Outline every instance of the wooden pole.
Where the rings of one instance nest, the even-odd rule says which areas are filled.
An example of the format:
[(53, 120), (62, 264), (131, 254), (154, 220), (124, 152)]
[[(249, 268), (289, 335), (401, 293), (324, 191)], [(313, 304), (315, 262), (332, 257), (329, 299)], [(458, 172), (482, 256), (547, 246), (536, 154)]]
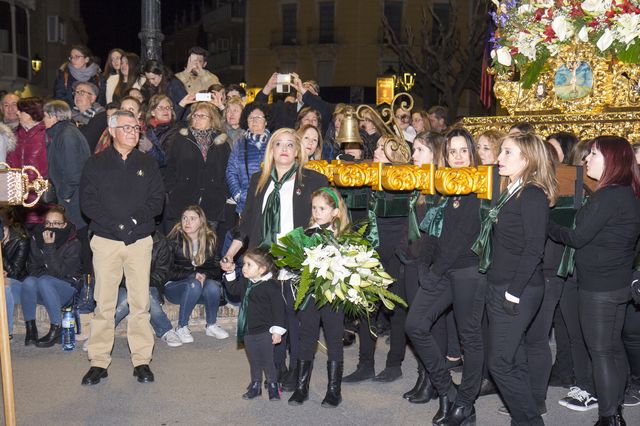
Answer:
[[(16, 426), (16, 421), (14, 391), (10, 345), (8, 331), (8, 322), (6, 305), (5, 284), (4, 274), (1, 275), (0, 281), (3, 285), (0, 291), (0, 356), (4, 410), (5, 425)], [(0, 271), (4, 271), (2, 256), (1, 245), (0, 246)]]

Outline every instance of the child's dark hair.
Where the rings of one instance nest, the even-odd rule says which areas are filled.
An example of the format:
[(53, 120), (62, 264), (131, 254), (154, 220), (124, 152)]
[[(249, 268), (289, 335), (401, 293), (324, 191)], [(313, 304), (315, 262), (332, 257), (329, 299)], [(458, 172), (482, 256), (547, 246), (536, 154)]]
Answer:
[(266, 268), (266, 273), (270, 272), (275, 275), (277, 271), (277, 268), (272, 257), (269, 252), (263, 249), (256, 247), (246, 250), (243, 256), (250, 259), (254, 262), (260, 267)]

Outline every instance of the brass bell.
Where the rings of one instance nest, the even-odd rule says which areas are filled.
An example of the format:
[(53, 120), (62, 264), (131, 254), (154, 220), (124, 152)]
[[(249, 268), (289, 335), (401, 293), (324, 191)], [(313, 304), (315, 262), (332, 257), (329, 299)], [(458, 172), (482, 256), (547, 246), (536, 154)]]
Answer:
[(357, 119), (353, 110), (347, 110), (343, 119), (338, 133), (335, 139), (336, 143), (341, 144), (352, 143), (363, 144), (363, 142), (359, 132), (359, 123)]

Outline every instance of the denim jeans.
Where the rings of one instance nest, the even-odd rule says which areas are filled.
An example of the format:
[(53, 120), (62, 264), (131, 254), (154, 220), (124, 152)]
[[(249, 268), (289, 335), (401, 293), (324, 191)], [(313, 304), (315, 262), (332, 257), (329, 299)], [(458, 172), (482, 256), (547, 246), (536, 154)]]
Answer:
[(74, 287), (69, 283), (60, 279), (48, 275), (44, 275), (39, 277), (28, 276), (22, 283), (22, 292), (21, 296), (24, 318), (25, 321), (35, 320), (37, 303), (45, 306), (49, 316), (51, 324), (61, 325), (62, 320), (61, 311), (62, 307), (69, 305), (72, 301), (76, 291)]
[[(162, 337), (167, 332), (172, 329), (172, 325), (161, 305), (159, 292), (156, 287), (150, 287), (150, 322), (158, 338)], [(115, 327), (129, 314), (129, 306), (127, 300), (127, 289), (120, 287), (118, 294), (118, 298), (115, 317)]]
[(12, 334), (13, 326), (14, 309), (15, 305), (21, 303), (21, 289), (22, 283), (15, 279), (7, 277), (5, 279), (6, 283), (5, 290), (5, 294), (7, 310), (8, 324), (8, 328), (9, 334)]
[(206, 319), (207, 326), (216, 323), (217, 313), (220, 301), (220, 297), (222, 289), (220, 282), (210, 279), (206, 279), (203, 286), (195, 277), (191, 277), (178, 281), (170, 281), (165, 284), (165, 295), (170, 302), (176, 304), (180, 304), (178, 326), (183, 327), (188, 325), (189, 318), (196, 304), (200, 303), (205, 305)]

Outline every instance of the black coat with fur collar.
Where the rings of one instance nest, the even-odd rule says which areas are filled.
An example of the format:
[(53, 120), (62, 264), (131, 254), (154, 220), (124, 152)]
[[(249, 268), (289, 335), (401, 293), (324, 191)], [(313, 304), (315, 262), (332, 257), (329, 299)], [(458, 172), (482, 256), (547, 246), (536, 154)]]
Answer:
[(167, 154), (167, 165), (165, 173), (165, 185), (168, 195), (167, 218), (173, 221), (178, 221), (183, 209), (190, 205), (201, 205), (208, 221), (221, 221), (223, 217), (223, 209), (229, 193), (225, 178), (226, 168), (231, 149), (227, 143), (225, 134), (214, 133), (207, 152), (207, 157), (205, 161), (194, 136), (188, 128), (183, 128), (176, 135)]
[(30, 243), (30, 255), (27, 264), (28, 275), (38, 277), (45, 275), (49, 275), (68, 282), (77, 287), (81, 283), (80, 278), (82, 274), (81, 263), (81, 243), (76, 237), (76, 231), (73, 224), (69, 223), (65, 228), (55, 230), (56, 237), (54, 243), (50, 244), (45, 244), (43, 238), (44, 225), (40, 225), (35, 228)]

